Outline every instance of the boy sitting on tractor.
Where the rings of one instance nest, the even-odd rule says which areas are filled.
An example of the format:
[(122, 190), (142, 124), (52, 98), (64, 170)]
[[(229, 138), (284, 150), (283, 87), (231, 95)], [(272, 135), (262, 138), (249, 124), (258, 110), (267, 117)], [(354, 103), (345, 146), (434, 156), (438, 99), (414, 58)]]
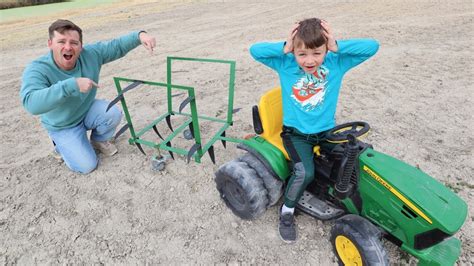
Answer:
[(368, 39), (335, 40), (330, 26), (327, 21), (316, 18), (311, 18), (296, 23), (291, 29), (286, 41), (273, 43), (264, 42), (255, 44), (249, 49), (253, 58), (276, 71), (279, 75), (282, 92), (283, 114), (283, 130), (281, 134), (285, 148), (293, 164), (292, 174), (287, 184), (284, 195), (284, 203), (280, 209), (279, 228), (280, 237), (284, 242), (291, 243), (296, 241), (297, 233), (294, 221), (294, 208), (308, 184), (312, 182), (314, 178), (313, 146), (318, 145), (323, 149), (330, 149), (335, 145), (327, 140), (326, 135), (329, 130), (335, 126), (335, 116), (337, 101), (343, 76), (347, 71), (368, 59), (377, 52), (379, 45), (376, 40)]

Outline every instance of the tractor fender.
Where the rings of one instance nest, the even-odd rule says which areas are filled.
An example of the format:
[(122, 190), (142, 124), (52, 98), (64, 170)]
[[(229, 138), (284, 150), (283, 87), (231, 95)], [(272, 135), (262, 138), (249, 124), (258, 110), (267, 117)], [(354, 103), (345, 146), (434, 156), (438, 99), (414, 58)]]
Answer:
[(374, 236), (378, 238), (381, 237), (383, 232), (381, 228), (375, 225), (365, 218), (362, 217), (357, 215), (352, 214), (348, 214), (344, 216), (343, 216), (336, 220), (336, 223), (346, 222), (346, 224), (349, 224), (354, 225), (354, 229), (365, 235), (370, 235)]
[(237, 145), (238, 148), (247, 151), (253, 155), (273, 174), (283, 181), (285, 181), (290, 175), (290, 171), (287, 160), (281, 151), (263, 139), (259, 137), (256, 137), (244, 140), (243, 142)]

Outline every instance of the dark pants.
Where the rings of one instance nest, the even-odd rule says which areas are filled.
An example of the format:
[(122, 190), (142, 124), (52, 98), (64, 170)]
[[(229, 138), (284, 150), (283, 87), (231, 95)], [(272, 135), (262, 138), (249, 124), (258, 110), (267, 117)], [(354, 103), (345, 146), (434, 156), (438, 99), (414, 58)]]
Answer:
[(327, 132), (330, 130), (312, 134), (305, 134), (292, 127), (283, 126), (283, 130), (281, 134), (284, 146), (293, 164), (293, 171), (286, 188), (284, 196), (284, 203), (287, 207), (294, 208), (300, 197), (306, 188), (314, 179), (315, 166), (314, 163), (314, 155), (313, 150), (314, 146), (319, 145), (322, 150), (331, 150), (336, 144), (328, 142), (326, 138)]

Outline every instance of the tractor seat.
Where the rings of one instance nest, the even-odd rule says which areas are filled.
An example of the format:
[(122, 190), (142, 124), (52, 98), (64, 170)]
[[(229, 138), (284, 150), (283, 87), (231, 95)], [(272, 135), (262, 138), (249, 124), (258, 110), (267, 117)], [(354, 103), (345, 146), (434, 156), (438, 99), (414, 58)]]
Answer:
[[(279, 149), (283, 153), (287, 160), (291, 160), (290, 159), (284, 147), (282, 139), (280, 135), (282, 131), (283, 123), (282, 102), (281, 89), (280, 87), (276, 87), (265, 93), (260, 99), (258, 107), (253, 105), (253, 117), (254, 131), (264, 139)], [(320, 155), (319, 151), (320, 147), (316, 145), (313, 150), (318, 156)]]

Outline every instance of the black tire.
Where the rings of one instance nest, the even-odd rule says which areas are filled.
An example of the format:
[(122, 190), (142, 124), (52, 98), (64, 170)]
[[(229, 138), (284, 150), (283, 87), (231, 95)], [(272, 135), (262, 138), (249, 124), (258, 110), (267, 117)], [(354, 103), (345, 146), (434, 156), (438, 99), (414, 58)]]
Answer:
[(256, 219), (264, 213), (268, 204), (267, 191), (264, 186), (262, 181), (256, 173), (256, 171), (251, 168), (244, 162), (234, 160), (224, 164), (217, 170), (215, 179), (216, 185), (221, 197), (229, 208), (233, 211), (233, 213), (243, 219), (249, 220)]
[(283, 194), (283, 182), (269, 170), (267, 168), (257, 157), (250, 153), (247, 153), (237, 159), (248, 164), (251, 168), (255, 170), (259, 177), (263, 180), (265, 188), (267, 189), (268, 207), (275, 205)]
[(361, 265), (357, 261), (362, 263), (362, 265), (373, 265), (382, 266), (389, 265), (387, 254), (380, 241), (381, 235), (381, 231), (374, 225), (367, 220), (359, 216), (350, 214), (342, 217), (337, 220), (331, 231), (331, 242), (333, 246), (333, 250), (339, 261), (339, 265)]
[(190, 131), (192, 130), (186, 129), (183, 132), (183, 136), (186, 140), (190, 140), (194, 139), (193, 133)]

